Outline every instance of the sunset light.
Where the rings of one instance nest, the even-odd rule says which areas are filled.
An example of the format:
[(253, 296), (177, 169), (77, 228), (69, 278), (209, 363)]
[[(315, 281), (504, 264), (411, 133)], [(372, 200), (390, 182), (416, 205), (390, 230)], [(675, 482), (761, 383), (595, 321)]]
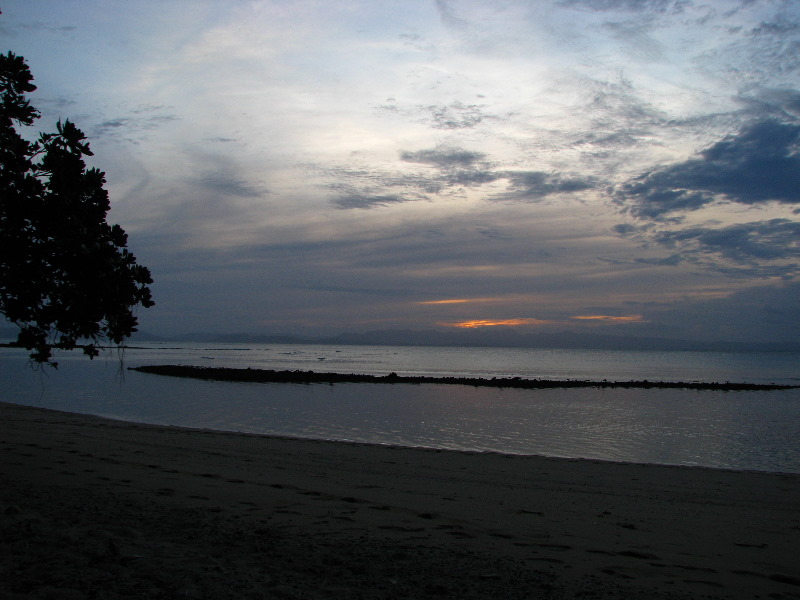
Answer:
[(214, 598), (443, 599), (800, 598), (800, 19), (800, 0), (0, 0), (0, 438), (4, 459), (0, 464), (0, 598)]
[(461, 328), (471, 328), (506, 326), (504, 327), (530, 325), (543, 325), (553, 323), (552, 321), (530, 318), (518, 318), (514, 319), (502, 319), (494, 320), (490, 319), (480, 320), (474, 320), (452, 323), (440, 323), (440, 325)]
[(422, 305), (439, 305), (460, 304), (481, 303), (494, 302), (500, 300), (497, 298), (472, 298), (468, 299), (449, 299), (425, 301), (421, 301), (416, 304)]
[[(795, 343), (800, 337), (800, 233), (799, 76), (800, 2), (789, 0), (560, 0), (347, 2), (86, 0), (7, 0), (0, 15), (5, 48), (29, 60), (37, 89), (32, 99), (43, 133), (68, 117), (86, 133), (94, 154), (90, 164), (106, 173), (111, 219), (128, 233), (130, 250), (152, 273), (155, 306), (139, 315), (139, 334), (171, 337), (201, 333), (290, 336), (304, 339), (378, 331), (422, 331), (442, 325), (452, 337), (502, 337), (504, 328), (550, 328), (595, 336), (600, 328), (653, 339), (681, 338)], [(393, 340), (418, 341), (418, 335), (392, 335)]]

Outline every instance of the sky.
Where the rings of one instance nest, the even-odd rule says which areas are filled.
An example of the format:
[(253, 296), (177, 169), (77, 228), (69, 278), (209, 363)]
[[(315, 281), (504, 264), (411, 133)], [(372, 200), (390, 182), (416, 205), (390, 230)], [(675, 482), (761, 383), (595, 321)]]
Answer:
[(89, 136), (93, 165), (105, 171), (112, 204), (108, 219), (127, 230), (130, 250), (153, 272), (155, 308), (138, 310), (141, 331), (170, 336), (202, 331), (317, 335), (391, 329), (586, 333), (699, 340), (798, 341), (800, 328), (800, 3), (793, 0), (496, 0), (492, 2), (467, 0), (0, 0), (0, 49), (25, 56), (39, 89), (30, 97), (42, 115), (34, 130), (52, 132), (58, 119), (70, 119)]

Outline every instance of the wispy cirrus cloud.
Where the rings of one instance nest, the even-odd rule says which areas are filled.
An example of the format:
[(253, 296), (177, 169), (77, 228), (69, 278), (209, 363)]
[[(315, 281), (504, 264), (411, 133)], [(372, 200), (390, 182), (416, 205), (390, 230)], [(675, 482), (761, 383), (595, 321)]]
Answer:
[(680, 0), (559, 0), (558, 4), (568, 7), (600, 12), (615, 11), (626, 11), (634, 13), (649, 13), (655, 10), (657, 13), (672, 12), (681, 12), (686, 4)]
[[(91, 137), (97, 166), (107, 172), (115, 217), (131, 234), (131, 244), (170, 294), (148, 316), (162, 314), (144, 329), (172, 328), (182, 312), (187, 330), (227, 327), (244, 330), (256, 323), (328, 323), (331, 329), (369, 322), (409, 328), (472, 322), (476, 328), (525, 326), (570, 330), (603, 327), (710, 335), (724, 327), (710, 304), (693, 312), (688, 305), (707, 294), (730, 297), (724, 319), (737, 324), (756, 312), (759, 302), (732, 293), (777, 277), (782, 286), (797, 277), (798, 151), (800, 120), (800, 3), (785, 1), (594, 0), (385, 2), (297, 3), (268, 0), (235, 4), (196, 0), (188, 12), (183, 3), (104, 1), (102, 15), (89, 3), (15, 2), (4, 8), (0, 25), (32, 66), (39, 90), (33, 101), (49, 124), (69, 115)], [(798, 313), (789, 293), (774, 293), (782, 318)], [(763, 319), (764, 339), (784, 332), (776, 320)], [(659, 321), (652, 314), (674, 304), (675, 314)]]
[(112, 137), (129, 142), (140, 142), (143, 133), (159, 129), (179, 120), (179, 118), (175, 112), (163, 106), (144, 106), (130, 111), (124, 116), (109, 118), (96, 123), (88, 132), (92, 138), (100, 139)]
[(601, 315), (581, 315), (579, 316), (572, 316), (570, 319), (581, 321), (585, 321), (609, 323), (626, 323), (643, 322), (645, 318), (641, 315), (627, 315), (623, 316)]
[[(333, 172), (339, 181), (327, 186), (338, 193), (332, 202), (339, 208), (369, 208), (419, 200), (435, 200), (437, 195), (459, 188), (475, 189), (485, 185), (505, 182), (505, 191), (498, 192), (496, 188), (486, 197), (496, 201), (513, 201), (536, 202), (548, 196), (559, 194), (575, 194), (596, 188), (599, 182), (595, 176), (583, 176), (573, 173), (533, 171), (513, 171), (496, 168), (487, 153), (468, 150), (457, 146), (439, 146), (415, 151), (404, 150), (399, 153), (400, 162), (409, 165), (421, 165), (424, 169), (412, 173), (404, 172), (375, 171), (341, 168)], [(391, 190), (405, 189), (401, 195)], [(344, 177), (348, 179), (347, 184), (341, 181)]]

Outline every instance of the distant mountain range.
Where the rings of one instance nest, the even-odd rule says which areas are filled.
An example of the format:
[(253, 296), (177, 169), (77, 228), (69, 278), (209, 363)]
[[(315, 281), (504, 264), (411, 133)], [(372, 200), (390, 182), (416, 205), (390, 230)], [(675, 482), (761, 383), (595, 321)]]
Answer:
[[(139, 331), (129, 343), (146, 342), (261, 343), (360, 345), (458, 346), (574, 349), (698, 351), (800, 351), (800, 342), (770, 343), (757, 343), (726, 341), (704, 341), (567, 332), (539, 333), (526, 334), (511, 330), (383, 330), (322, 336), (249, 333), (197, 333), (167, 337)], [(16, 339), (16, 330), (12, 328), (0, 328), (0, 340), (9, 341)]]

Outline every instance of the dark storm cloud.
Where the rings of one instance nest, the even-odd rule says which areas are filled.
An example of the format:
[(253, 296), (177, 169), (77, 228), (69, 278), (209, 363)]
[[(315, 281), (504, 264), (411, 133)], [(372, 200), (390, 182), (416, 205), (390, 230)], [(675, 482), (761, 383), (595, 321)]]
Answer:
[(615, 194), (618, 202), (626, 206), (630, 213), (639, 218), (659, 219), (677, 213), (696, 210), (717, 200), (724, 200), (750, 205), (773, 201), (788, 204), (800, 203), (800, 125), (769, 119), (748, 126), (736, 135), (729, 136), (699, 153), (699, 157), (667, 167), (650, 171), (619, 187)]

